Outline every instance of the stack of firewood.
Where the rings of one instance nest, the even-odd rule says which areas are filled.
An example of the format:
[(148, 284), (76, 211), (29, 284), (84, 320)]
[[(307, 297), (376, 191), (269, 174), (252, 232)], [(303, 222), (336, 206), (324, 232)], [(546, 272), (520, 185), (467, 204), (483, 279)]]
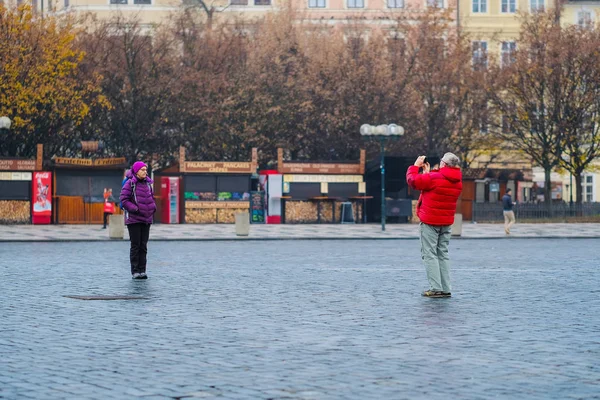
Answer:
[(212, 224), (216, 223), (217, 209), (190, 209), (188, 208), (185, 215), (186, 223), (205, 224)]
[(419, 223), (420, 221), (420, 220), (417, 215), (416, 208), (416, 206), (418, 202), (418, 200), (413, 200), (412, 203), (412, 218), (410, 218), (410, 222), (413, 223)]
[(218, 223), (227, 224), (231, 224), (235, 223), (235, 214), (243, 212), (248, 213), (248, 209), (219, 209), (218, 212)]
[(285, 204), (285, 219), (286, 223), (309, 223), (317, 221), (317, 203), (310, 201), (290, 201)]
[(25, 224), (30, 222), (30, 202), (26, 201), (13, 201), (9, 200), (7, 201), (0, 201), (0, 223), (5, 224)]

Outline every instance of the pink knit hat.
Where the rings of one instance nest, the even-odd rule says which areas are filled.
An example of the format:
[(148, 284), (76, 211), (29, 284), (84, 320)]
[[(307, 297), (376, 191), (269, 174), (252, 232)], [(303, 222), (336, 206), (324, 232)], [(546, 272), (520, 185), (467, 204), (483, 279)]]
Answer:
[(138, 161), (133, 164), (132, 169), (133, 174), (137, 174), (138, 171), (142, 168), (147, 166), (144, 162), (140, 161)]

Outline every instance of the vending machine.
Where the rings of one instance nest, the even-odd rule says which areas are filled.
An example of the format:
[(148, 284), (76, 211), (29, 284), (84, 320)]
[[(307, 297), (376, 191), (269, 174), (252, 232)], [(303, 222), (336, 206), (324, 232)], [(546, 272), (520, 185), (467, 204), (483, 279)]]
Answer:
[(265, 193), (266, 199), (265, 203), (266, 215), (266, 224), (280, 224), (281, 220), (282, 206), (281, 202), (283, 186), (283, 175), (278, 173), (276, 170), (266, 170), (260, 172), (259, 181), (261, 188)]
[(161, 198), (162, 208), (161, 219), (162, 223), (171, 224), (176, 224), (180, 223), (179, 210), (180, 200), (179, 177), (161, 177)]
[(51, 224), (52, 208), (52, 172), (33, 172), (32, 187), (32, 224)]

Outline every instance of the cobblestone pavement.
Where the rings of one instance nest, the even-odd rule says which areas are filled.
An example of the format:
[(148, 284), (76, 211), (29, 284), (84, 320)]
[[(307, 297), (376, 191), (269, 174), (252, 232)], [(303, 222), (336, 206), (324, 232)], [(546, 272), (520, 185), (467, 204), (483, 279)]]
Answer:
[[(249, 237), (236, 237), (234, 225), (203, 225), (185, 224), (179, 225), (155, 224), (152, 228), (150, 240), (158, 240), (162, 241), (173, 240), (179, 241), (184, 240), (256, 240), (317, 239), (321, 240), (364, 239), (418, 239), (418, 224), (387, 224), (385, 233), (381, 231), (381, 226), (377, 224), (358, 224), (286, 225), (251, 225)], [(0, 225), (0, 242), (11, 241), (110, 241), (108, 231), (97, 225), (49, 225), (45, 226), (35, 225)], [(592, 223), (568, 224), (564, 223), (518, 224), (514, 226), (510, 237), (527, 238), (600, 238), (600, 224)], [(462, 238), (476, 238), (480, 239), (497, 238), (509, 238), (504, 234), (503, 224), (478, 224), (464, 223), (462, 227)], [(128, 233), (125, 229), (125, 239), (128, 240)]]
[[(128, 242), (64, 243), (0, 243), (0, 399), (174, 399), (189, 398), (272, 399), (600, 399), (600, 299), (597, 239), (466, 240), (451, 241), (454, 286), (452, 299), (425, 299), (418, 294), (427, 285), (416, 241), (151, 242), (149, 246), (149, 280), (132, 282), (127, 271)], [(64, 297), (68, 295), (146, 297), (141, 300), (87, 301)]]

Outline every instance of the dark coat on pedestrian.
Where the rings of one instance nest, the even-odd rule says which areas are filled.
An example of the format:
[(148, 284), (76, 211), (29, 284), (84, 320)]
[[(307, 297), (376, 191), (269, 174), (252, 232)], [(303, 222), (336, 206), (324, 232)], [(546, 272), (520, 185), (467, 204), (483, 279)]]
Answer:
[(125, 225), (139, 223), (152, 224), (153, 220), (153, 216), (157, 208), (152, 187), (153, 181), (148, 177), (142, 180), (133, 174), (131, 170), (126, 171), (127, 182), (123, 186), (121, 191), (120, 198), (121, 203), (125, 211)]
[(502, 198), (503, 210), (506, 211), (512, 211), (513, 207), (513, 203), (511, 195), (508, 193), (506, 193)]

